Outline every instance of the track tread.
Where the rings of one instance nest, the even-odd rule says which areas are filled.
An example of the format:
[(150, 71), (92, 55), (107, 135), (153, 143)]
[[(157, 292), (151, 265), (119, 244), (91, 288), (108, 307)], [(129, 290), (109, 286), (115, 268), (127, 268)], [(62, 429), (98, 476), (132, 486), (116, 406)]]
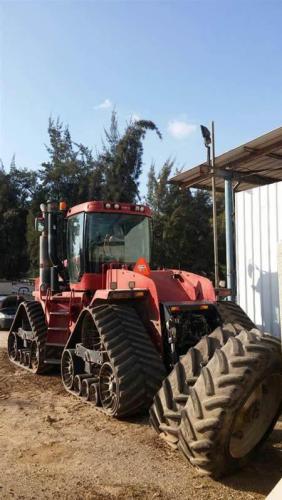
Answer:
[[(37, 341), (39, 345), (39, 350), (41, 354), (38, 366), (36, 372), (25, 366), (13, 360), (11, 360), (13, 363), (22, 368), (32, 371), (37, 374), (42, 374), (46, 372), (49, 368), (44, 362), (45, 358), (45, 348), (47, 336), (47, 326), (46, 326), (44, 313), (42, 307), (40, 303), (36, 301), (31, 301), (29, 302), (22, 302), (20, 305), (19, 314), (22, 314), (22, 309), (24, 309), (32, 331), (33, 332), (33, 336), (32, 340)], [(18, 324), (19, 320), (19, 316), (17, 314), (11, 327), (10, 332), (14, 331)]]
[(165, 375), (165, 371), (163, 363), (159, 354), (154, 346), (137, 313), (133, 307), (128, 305), (112, 304), (107, 304), (90, 309), (92, 316), (101, 337), (102, 342), (106, 349), (111, 363), (115, 370), (119, 381), (120, 393), (120, 404), (113, 416), (120, 417), (128, 416), (145, 411), (150, 405), (156, 392), (159, 388)]

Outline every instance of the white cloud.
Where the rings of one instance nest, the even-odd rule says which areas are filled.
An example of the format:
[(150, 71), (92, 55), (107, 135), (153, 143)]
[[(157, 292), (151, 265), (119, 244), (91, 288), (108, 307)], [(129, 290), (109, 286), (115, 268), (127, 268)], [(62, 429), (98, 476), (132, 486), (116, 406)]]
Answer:
[(171, 136), (172, 136), (177, 139), (183, 139), (187, 137), (194, 132), (197, 128), (197, 126), (193, 124), (187, 123), (186, 121), (176, 120), (171, 120), (168, 124), (168, 129), (167, 129)]
[(112, 101), (111, 103), (110, 99), (106, 98), (105, 100), (98, 105), (94, 106), (94, 109), (108, 109), (112, 107)]
[(140, 120), (140, 116), (138, 114), (134, 113), (131, 115), (131, 118), (132, 122), (135, 122)]

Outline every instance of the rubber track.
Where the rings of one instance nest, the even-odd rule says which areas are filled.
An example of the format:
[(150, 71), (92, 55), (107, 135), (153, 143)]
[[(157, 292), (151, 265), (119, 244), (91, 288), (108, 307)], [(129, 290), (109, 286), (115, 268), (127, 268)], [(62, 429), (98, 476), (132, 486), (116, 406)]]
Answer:
[(153, 404), (150, 409), (150, 422), (153, 427), (165, 440), (170, 445), (174, 448), (177, 448), (178, 438), (178, 428), (180, 424), (181, 416), (181, 411), (187, 402), (191, 389), (195, 383), (201, 372), (203, 366), (207, 364), (216, 350), (226, 343), (230, 336), (236, 335), (236, 329), (230, 324), (225, 324), (222, 328), (218, 327), (209, 335), (204, 337), (192, 348), (183, 356), (163, 382), (162, 386), (154, 398)]
[[(239, 459), (232, 457), (229, 451), (229, 442), (232, 431), (232, 424), (236, 414), (236, 410), (240, 408), (253, 387), (271, 373), (282, 373), (281, 346), (280, 341), (268, 335), (262, 334), (257, 328), (249, 331), (243, 330), (238, 336), (229, 339), (227, 343), (220, 349), (216, 351), (214, 356), (205, 367), (191, 391), (191, 396), (181, 414), (181, 423), (178, 431), (179, 439), (178, 446), (191, 463), (203, 473), (217, 478), (240, 467), (251, 456), (251, 452)], [(279, 407), (277, 414), (273, 416), (273, 423), (261, 438), (261, 442), (271, 431), (279, 415)], [(278, 406), (282, 395), (278, 399)]]
[[(42, 307), (40, 303), (36, 301), (32, 301), (28, 302), (22, 302), (20, 306), (20, 312), (22, 315), (22, 308), (24, 308), (33, 334), (33, 340), (37, 340), (39, 344), (40, 356), (40, 360), (38, 368), (36, 371), (37, 374), (41, 374), (45, 372), (49, 369), (48, 365), (44, 364), (45, 354), (45, 347), (47, 335), (47, 327), (45, 321), (44, 313)], [(34, 373), (32, 369), (14, 360), (10, 359), (11, 362), (19, 367), (31, 372)], [(15, 332), (18, 325), (19, 318), (17, 314), (11, 327), (10, 332)]]
[(92, 309), (92, 315), (110, 360), (115, 369), (119, 384), (119, 395), (120, 403), (115, 416), (117, 417), (133, 415), (147, 410), (152, 402), (154, 395), (159, 388), (165, 375), (165, 369), (161, 358), (153, 344), (138, 315), (134, 308), (128, 305), (110, 304), (106, 304)]
[(242, 327), (247, 330), (252, 330), (250, 329), (256, 328), (256, 326), (245, 312), (239, 305), (234, 302), (230, 301), (217, 301), (217, 308), (222, 319), (224, 323), (228, 322), (232, 323), (234, 327), (239, 329), (241, 332)]

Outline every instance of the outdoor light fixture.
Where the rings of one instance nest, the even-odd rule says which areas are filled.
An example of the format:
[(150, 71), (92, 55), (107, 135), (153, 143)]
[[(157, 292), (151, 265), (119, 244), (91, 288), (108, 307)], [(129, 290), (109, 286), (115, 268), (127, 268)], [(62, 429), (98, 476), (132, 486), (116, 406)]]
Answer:
[(202, 125), (200, 126), (202, 135), (204, 140), (204, 144), (207, 150), (207, 164), (209, 168), (211, 174), (212, 190), (213, 212), (213, 229), (214, 251), (215, 280), (215, 287), (218, 288), (219, 284), (219, 275), (218, 252), (218, 240), (217, 217), (216, 187), (215, 158), (214, 121), (212, 122), (211, 127), (211, 132), (206, 126)]
[(209, 130), (206, 126), (200, 125), (202, 135), (204, 139), (205, 146), (208, 147), (210, 146), (211, 142), (211, 134)]

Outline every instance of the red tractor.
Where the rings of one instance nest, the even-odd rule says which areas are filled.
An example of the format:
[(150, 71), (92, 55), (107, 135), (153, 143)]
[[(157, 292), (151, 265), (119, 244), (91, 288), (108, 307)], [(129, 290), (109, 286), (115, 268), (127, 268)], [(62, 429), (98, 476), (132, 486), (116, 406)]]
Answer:
[(65, 203), (41, 205), (41, 216), (35, 220), (40, 234), (40, 276), (36, 281), (34, 301), (20, 304), (8, 337), (8, 354), (12, 362), (36, 374), (43, 373), (60, 364), (63, 384), (68, 392), (91, 403), (112, 417), (127, 417), (150, 409), (150, 419), (153, 426), (172, 447), (178, 446), (194, 465), (210, 475), (219, 476), (241, 465), (272, 429), (280, 413), (282, 368), (279, 341), (258, 331), (244, 312), (235, 304), (228, 302), (218, 302), (211, 282), (207, 279), (185, 271), (168, 269), (150, 270), (151, 228), (151, 214), (148, 207), (134, 204), (91, 201), (66, 210)]

